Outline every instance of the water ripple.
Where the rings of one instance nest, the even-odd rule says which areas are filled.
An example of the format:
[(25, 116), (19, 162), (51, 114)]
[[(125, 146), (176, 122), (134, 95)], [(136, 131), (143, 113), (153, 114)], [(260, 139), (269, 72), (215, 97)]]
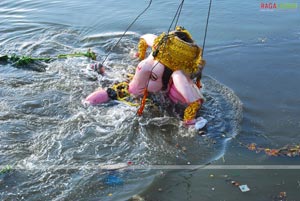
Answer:
[[(136, 117), (137, 108), (129, 106), (123, 103), (113, 102), (99, 106), (86, 108), (80, 101), (102, 83), (87, 81), (82, 74), (89, 60), (82, 58), (70, 58), (65, 60), (58, 60), (49, 64), (45, 73), (38, 73), (14, 68), (8, 65), (5, 71), (0, 71), (3, 87), (0, 91), (0, 115), (1, 125), (0, 136), (2, 140), (1, 150), (6, 149), (3, 161), (19, 167), (11, 176), (6, 179), (6, 185), (14, 187), (5, 190), (1, 196), (6, 199), (39, 199), (44, 196), (59, 200), (67, 198), (90, 197), (89, 192), (96, 197), (101, 197), (110, 190), (106, 186), (98, 193), (93, 185), (103, 182), (108, 173), (99, 170), (99, 164), (111, 164), (131, 162), (135, 164), (153, 165), (174, 164), (203, 164), (224, 154), (226, 142), (238, 133), (239, 122), (241, 118), (241, 104), (233, 91), (209, 77), (204, 77), (204, 94), (207, 100), (199, 114), (208, 120), (205, 137), (198, 136), (194, 129), (184, 127), (172, 109), (168, 112), (158, 108), (146, 107), (143, 117)], [(93, 46), (99, 43), (106, 44), (95, 50), (103, 53), (112, 47), (120, 34), (110, 36), (106, 34), (80, 39), (80, 35), (75, 32), (54, 30), (37, 37), (43, 42), (27, 41), (18, 41), (15, 45), (30, 53), (50, 52), (42, 48), (58, 48), (52, 52), (74, 51), (81, 46)], [(127, 56), (134, 50), (138, 37), (130, 32), (114, 50), (108, 61), (107, 75), (107, 86), (114, 81), (126, 79), (126, 72), (137, 64), (137, 60), (133, 60)], [(147, 169), (120, 173), (131, 189), (138, 189), (144, 185), (148, 185), (157, 173)], [(81, 195), (74, 192), (79, 188), (87, 190)], [(94, 168), (90, 171), (86, 169), (87, 165)], [(62, 165), (66, 165), (61, 169), (54, 169)], [(131, 192), (123, 195), (130, 196)]]

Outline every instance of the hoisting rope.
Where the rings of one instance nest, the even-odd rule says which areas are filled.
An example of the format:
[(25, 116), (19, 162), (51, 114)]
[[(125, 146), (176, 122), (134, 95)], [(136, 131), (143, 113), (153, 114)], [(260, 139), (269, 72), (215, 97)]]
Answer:
[(174, 24), (174, 30), (176, 27), (178, 22), (181, 12), (184, 2), (184, 0), (182, 0), (178, 7), (176, 12), (170, 25), (168, 29), (167, 33), (169, 33), (176, 18), (175, 26)]
[[(212, 0), (210, 0), (208, 11), (207, 18), (206, 22), (205, 31), (203, 42), (202, 49), (201, 57), (203, 58), (203, 56), (205, 48), (207, 34), (209, 21), (210, 14), (212, 2)], [(199, 73), (196, 78), (196, 84), (198, 87), (199, 88), (201, 87), (201, 83), (200, 81), (202, 77), (202, 73)]]
[[(142, 15), (148, 10), (152, 3), (152, 0), (150, 0), (149, 3), (145, 9), (132, 21), (123, 33), (122, 35), (116, 43), (110, 50), (104, 59), (101, 64), (101, 66), (103, 66), (105, 61), (106, 61), (108, 57), (116, 46), (118, 45), (127, 32), (138, 19), (141, 15)], [(147, 95), (144, 95), (145, 96), (142, 101), (142, 104), (144, 104), (144, 106), (146, 101)], [(143, 108), (138, 109), (142, 111), (143, 111)], [(143, 112), (137, 112), (138, 114)], [(124, 99), (121, 100), (124, 101)], [(146, 92), (144, 93), (146, 94)]]
[[(246, 144), (239, 141), (238, 142), (241, 146), (246, 148), (251, 151), (256, 151), (254, 152), (259, 153), (263, 152), (268, 155), (271, 156), (284, 156), (293, 157), (300, 156), (300, 144), (298, 145), (287, 145), (281, 148), (275, 149), (268, 148), (264, 147), (260, 147), (255, 144), (256, 143)], [(165, 37), (161, 40), (160, 41), (157, 46), (158, 50), (160, 45), (165, 45), (167, 41), (170, 37), (169, 34), (173, 24), (174, 24), (175, 21), (175, 29), (177, 25), (181, 12), (183, 6), (184, 0), (182, 0), (178, 7), (174, 17), (170, 25), (167, 33)], [(201, 58), (203, 58), (203, 55), (205, 47), (208, 29), (208, 27), (210, 15), (212, 3), (212, 0), (210, 0), (209, 5), (204, 35), (203, 43), (202, 47)], [(145, 107), (146, 100), (148, 93), (147, 89), (149, 84), (150, 78), (149, 79), (147, 85), (144, 91), (144, 95), (139, 109), (138, 110), (138, 115), (142, 115), (143, 111)], [(197, 105), (193, 104), (191, 104), (191, 108), (188, 109), (192, 110), (197, 110)], [(151, 71), (155, 70), (154, 69), (157, 65), (159, 61), (153, 66)], [(201, 73), (197, 78), (197, 83), (201, 78)], [(157, 53), (158, 52), (153, 52), (153, 56), (155, 57)], [(195, 112), (191, 112), (189, 113), (193, 113)]]
[(201, 56), (203, 56), (204, 51), (206, 42), (207, 33), (209, 21), (210, 14), (212, 2), (212, 0), (210, 0), (208, 12), (207, 17), (205, 31), (205, 33), (203, 41), (202, 52)]
[[(238, 142), (240, 145), (241, 146), (246, 148), (251, 151), (256, 151), (254, 152), (259, 153), (263, 152), (267, 155), (272, 156), (284, 156), (293, 157), (300, 156), (300, 144), (298, 145), (287, 145), (283, 147), (277, 149), (273, 149), (265, 147), (258, 147), (256, 143), (246, 144), (239, 141)], [(205, 48), (207, 33), (209, 21), (210, 14), (212, 2), (212, 0), (210, 0), (208, 11), (208, 13), (206, 23), (205, 32), (202, 49), (202, 55), (200, 56), (204, 56), (203, 55)], [(201, 79), (201, 73), (200, 76), (196, 78), (198, 79), (196, 80)]]
[(104, 63), (106, 61), (108, 57), (116, 46), (118, 45), (127, 32), (138, 19), (138, 18), (146, 12), (149, 8), (152, 3), (152, 0), (150, 0), (149, 3), (145, 9), (132, 21), (123, 33), (122, 35), (116, 43), (110, 50), (102, 62), (102, 67)]
[(176, 27), (178, 23), (178, 22), (181, 12), (184, 2), (184, 0), (182, 0), (181, 4), (179, 6), (178, 11), (179, 9), (178, 13), (175, 25), (174, 26), (174, 31)]
[[(155, 57), (158, 52), (157, 52), (159, 49), (161, 45), (166, 45), (169, 35), (170, 31), (175, 20), (176, 20), (175, 24), (175, 28), (176, 27), (180, 16), (184, 1), (185, 0), (182, 0), (178, 7), (176, 12), (170, 25), (168, 29), (168, 31), (166, 37), (161, 40), (160, 41), (157, 48), (157, 51), (153, 52), (153, 56)], [(156, 66), (158, 65), (159, 61), (157, 61), (155, 65), (152, 67), (150, 76), (149, 77), (148, 81), (144, 90), (143, 95), (139, 109), (137, 111), (137, 115), (140, 116), (143, 114), (143, 111), (145, 107), (146, 101), (148, 94), (148, 88), (150, 81), (152, 73)]]

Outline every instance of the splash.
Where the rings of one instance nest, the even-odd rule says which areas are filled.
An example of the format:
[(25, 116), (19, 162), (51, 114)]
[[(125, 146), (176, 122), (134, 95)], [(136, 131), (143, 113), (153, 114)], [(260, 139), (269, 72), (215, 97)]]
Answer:
[[(200, 136), (192, 127), (185, 127), (175, 113), (163, 110), (159, 107), (146, 106), (143, 117), (136, 116), (137, 107), (132, 106), (116, 101), (94, 107), (85, 107), (81, 102), (87, 95), (98, 87), (106, 87), (115, 82), (126, 80), (126, 74), (134, 69), (138, 61), (128, 57), (134, 50), (138, 37), (134, 34), (128, 34), (115, 49), (106, 63), (107, 69), (107, 77), (98, 77), (99, 82), (87, 80), (83, 74), (85, 67), (90, 61), (83, 58), (69, 58), (65, 60), (59, 60), (48, 64), (46, 72), (42, 73), (14, 69), (8, 65), (4, 66), (8, 71), (1, 70), (0, 82), (3, 86), (0, 92), (2, 96), (0, 100), (0, 130), (2, 142), (0, 147), (3, 152), (2, 163), (9, 164), (16, 168), (14, 172), (6, 178), (6, 183), (13, 188), (6, 189), (1, 196), (7, 199), (15, 199), (19, 197), (30, 199), (46, 196), (55, 199), (77, 199), (81, 197), (105, 197), (111, 188), (105, 186), (105, 179), (110, 171), (103, 171), (99, 165), (127, 164), (142, 165), (145, 169), (120, 171), (117, 176), (121, 178), (124, 184), (112, 190), (117, 193), (112, 198), (121, 199), (132, 196), (150, 184), (158, 171), (151, 170), (151, 165), (202, 165), (225, 154), (227, 142), (238, 133), (242, 112), (242, 104), (232, 90), (208, 76), (204, 76), (203, 80), (204, 86), (203, 90), (206, 101), (199, 114), (208, 120), (204, 136)], [(110, 42), (102, 49), (96, 49), (97, 53), (103, 53), (114, 45), (113, 43), (118, 35), (103, 34), (82, 39), (82, 46)], [(61, 39), (51, 32), (52, 41), (48, 41), (46, 45), (57, 45)], [(71, 32), (64, 32), (68, 39), (80, 37)], [(128, 192), (121, 193), (120, 188), (126, 188)], [(103, 189), (99, 191), (99, 185), (103, 185)], [(17, 196), (16, 189), (20, 189)]]

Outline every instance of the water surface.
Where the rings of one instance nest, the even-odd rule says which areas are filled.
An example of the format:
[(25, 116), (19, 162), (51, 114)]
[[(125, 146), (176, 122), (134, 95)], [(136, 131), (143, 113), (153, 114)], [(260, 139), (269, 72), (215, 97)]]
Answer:
[[(271, 170), (250, 171), (246, 170), (177, 170), (151, 170), (147, 165), (200, 165), (209, 163), (218, 164), (240, 164), (244, 165), (259, 164), (299, 164), (299, 158), (272, 157), (252, 152), (240, 146), (240, 142), (257, 144), (263, 147), (279, 148), (287, 144), (299, 144), (298, 132), (300, 127), (299, 110), (300, 97), (298, 93), (300, 53), (300, 11), (260, 11), (260, 2), (242, 2), (233, 0), (213, 3), (204, 56), (207, 62), (203, 77), (204, 87), (203, 92), (207, 101), (199, 113), (209, 121), (206, 130), (206, 136), (199, 136), (193, 129), (184, 127), (176, 116), (160, 108), (147, 107), (143, 117), (136, 117), (136, 107), (114, 102), (94, 107), (86, 107), (80, 102), (96, 88), (118, 80), (126, 79), (127, 72), (132, 71), (138, 62), (133, 57), (139, 36), (145, 33), (160, 33), (167, 30), (179, 3), (174, 1), (153, 1), (151, 7), (133, 26), (107, 60), (107, 76), (93, 80), (85, 73), (86, 67), (91, 61), (85, 58), (73, 58), (57, 60), (47, 64), (46, 72), (41, 73), (15, 68), (10, 64), (0, 64), (0, 105), (1, 165), (12, 165), (16, 169), (0, 178), (0, 197), (4, 200), (41, 200), (46, 198), (56, 200), (126, 200), (138, 193), (147, 200), (273, 200), (282, 191), (286, 191), (290, 200), (297, 200), (300, 194), (297, 171)], [(149, 1), (71, 1), (16, 1), (5, 0), (0, 2), (0, 40), (1, 54), (12, 54), (37, 56), (51, 56), (79, 51), (85, 52), (90, 48), (97, 53), (99, 62), (114, 45), (128, 25), (147, 5)], [(200, 46), (203, 40), (208, 2), (199, 2), (185, 1), (179, 23), (188, 29)], [(141, 169), (112, 171), (102, 170), (101, 164), (127, 164), (128, 162), (146, 167)], [(226, 182), (228, 177), (247, 183), (252, 190), (244, 194)], [(124, 184), (111, 185), (108, 178), (120, 178)]]

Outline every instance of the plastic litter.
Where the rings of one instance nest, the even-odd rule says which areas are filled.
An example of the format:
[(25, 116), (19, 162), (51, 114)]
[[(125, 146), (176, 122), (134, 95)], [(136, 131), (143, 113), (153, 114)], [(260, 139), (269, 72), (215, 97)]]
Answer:
[(197, 122), (195, 124), (195, 129), (199, 130), (203, 128), (207, 123), (208, 121), (202, 117), (198, 117), (200, 118), (197, 118)]
[(240, 185), (239, 187), (242, 192), (246, 192), (250, 191), (250, 188), (246, 185)]
[(92, 70), (98, 73), (99, 74), (103, 75), (105, 71), (104, 66), (100, 63), (93, 63), (88, 66), (91, 70)]
[(287, 193), (285, 192), (280, 192), (279, 195), (280, 198), (284, 198), (287, 197)]
[(123, 179), (120, 178), (114, 175), (108, 175), (106, 179), (105, 184), (110, 185), (108, 186), (122, 185), (124, 183)]
[(231, 184), (235, 186), (240, 186), (240, 183), (235, 181), (231, 181)]
[(205, 136), (205, 131), (200, 131), (197, 133), (201, 136)]

